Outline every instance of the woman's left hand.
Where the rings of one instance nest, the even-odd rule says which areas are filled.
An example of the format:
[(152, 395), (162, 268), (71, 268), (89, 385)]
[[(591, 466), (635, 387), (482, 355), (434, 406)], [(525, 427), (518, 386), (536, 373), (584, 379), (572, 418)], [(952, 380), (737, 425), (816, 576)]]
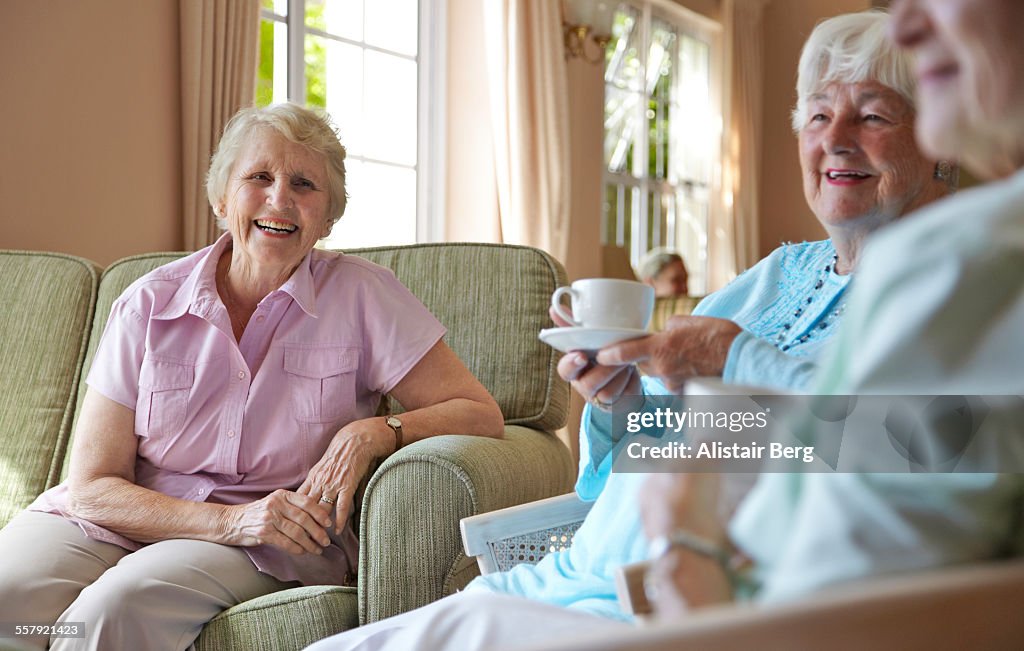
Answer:
[[(394, 451), (394, 432), (385, 422), (384, 418), (379, 417), (355, 421), (348, 424), (334, 436), (322, 458), (313, 466), (297, 492), (322, 500), (318, 504), (334, 517), (334, 533), (340, 533), (350, 512), (357, 487), (369, 469), (374, 460), (388, 456)], [(333, 499), (333, 504), (321, 498)]]
[[(655, 474), (641, 487), (640, 506), (645, 531), (649, 539), (682, 530), (724, 549), (731, 549), (726, 531), (718, 515), (720, 476), (714, 472), (681, 474)], [(702, 606), (730, 601), (732, 597), (732, 589), (727, 575), (717, 560), (680, 547), (673, 547), (661, 558), (654, 559), (646, 581), (657, 588), (655, 594), (649, 595), (660, 616), (673, 616)]]

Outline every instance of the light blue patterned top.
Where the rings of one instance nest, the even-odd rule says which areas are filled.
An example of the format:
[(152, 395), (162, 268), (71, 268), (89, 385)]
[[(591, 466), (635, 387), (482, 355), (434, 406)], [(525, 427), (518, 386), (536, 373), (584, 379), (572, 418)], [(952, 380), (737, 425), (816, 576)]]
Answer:
[[(830, 240), (782, 246), (720, 291), (709, 296), (699, 304), (693, 314), (729, 318), (745, 329), (730, 350), (725, 373), (728, 381), (780, 387), (803, 388), (813, 372), (815, 360), (824, 342), (833, 334), (851, 276), (838, 276), (832, 268), (835, 252)], [(520, 565), (508, 571), (476, 578), (466, 589), (502, 592), (628, 621), (629, 617), (620, 610), (615, 594), (614, 573), (619, 566), (646, 559), (646, 540), (642, 532), (637, 496), (646, 474), (611, 473), (614, 446), (618, 439), (611, 433), (611, 415), (586, 406), (581, 421), (581, 461), (576, 490), (582, 500), (596, 501), (568, 550), (549, 554), (536, 565)], [(643, 377), (644, 393), (650, 395), (669, 393), (656, 379)]]

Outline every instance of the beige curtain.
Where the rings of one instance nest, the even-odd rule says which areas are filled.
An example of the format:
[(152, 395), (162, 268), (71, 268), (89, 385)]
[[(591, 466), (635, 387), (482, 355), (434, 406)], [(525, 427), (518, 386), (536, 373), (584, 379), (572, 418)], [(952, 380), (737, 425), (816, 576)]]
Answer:
[(488, 0), (484, 5), (486, 56), (499, 216), (502, 240), (507, 243), (530, 245), (546, 250), (560, 260), (565, 261), (569, 226), (570, 187), (568, 90), (559, 3), (548, 0)]
[(733, 266), (734, 273), (747, 269), (759, 259), (759, 229), (760, 139), (762, 131), (763, 87), (763, 11), (767, 0), (724, 0), (722, 10), (725, 44), (726, 71), (729, 79), (726, 88), (724, 104), (727, 108), (727, 127), (723, 182), (726, 205), (732, 204), (731, 234)]
[(180, 14), (183, 195), (183, 224), (184, 246), (186, 250), (196, 250), (214, 242), (218, 232), (206, 195), (205, 180), (210, 158), (228, 119), (242, 107), (250, 105), (253, 100), (258, 50), (259, 0), (179, 0)]

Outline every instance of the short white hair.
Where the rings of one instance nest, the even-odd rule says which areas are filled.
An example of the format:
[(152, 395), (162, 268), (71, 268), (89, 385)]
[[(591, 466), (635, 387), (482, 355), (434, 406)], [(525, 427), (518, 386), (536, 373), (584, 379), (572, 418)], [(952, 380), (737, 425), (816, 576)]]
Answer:
[(840, 15), (823, 21), (815, 27), (804, 46), (799, 63), (797, 85), (797, 103), (792, 113), (792, 128), (797, 133), (806, 123), (806, 107), (808, 98), (834, 83), (855, 83), (875, 81), (896, 91), (905, 99), (911, 108), (916, 110), (915, 92), (916, 82), (909, 54), (892, 43), (887, 34), (890, 18), (885, 10), (871, 10)]
[[(230, 174), (240, 152), (259, 129), (270, 129), (291, 142), (305, 147), (323, 157), (326, 169), (329, 201), (327, 219), (331, 228), (345, 212), (348, 196), (346, 188), (345, 148), (340, 143), (336, 129), (326, 113), (291, 103), (282, 103), (261, 108), (253, 107), (243, 108), (229, 120), (216, 150), (212, 157), (206, 180), (208, 199), (215, 212), (225, 199)], [(225, 215), (216, 214), (219, 228), (226, 229)]]
[(642, 259), (638, 268), (638, 274), (641, 280), (646, 281), (655, 278), (670, 264), (676, 261), (680, 262), (685, 267), (685, 263), (679, 253), (666, 248), (656, 248), (649, 251)]

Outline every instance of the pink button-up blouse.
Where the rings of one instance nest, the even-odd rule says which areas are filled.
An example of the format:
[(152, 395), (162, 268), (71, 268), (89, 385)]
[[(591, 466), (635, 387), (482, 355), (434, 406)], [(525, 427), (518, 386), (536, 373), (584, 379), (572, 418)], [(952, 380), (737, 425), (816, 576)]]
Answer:
[[(233, 505), (255, 501), (280, 488), (296, 490), (325, 451), (334, 434), (351, 421), (374, 416), (383, 393), (389, 392), (446, 333), (441, 323), (386, 269), (357, 257), (314, 249), (285, 283), (261, 301), (237, 343), (214, 280), (217, 261), (232, 242), (227, 233), (212, 246), (157, 269), (135, 281), (115, 302), (86, 382), (94, 390), (134, 411), (137, 444), (136, 484), (177, 498)], [(305, 585), (345, 583), (356, 572), (357, 538), (348, 526), (321, 555), (294, 556), (269, 545), (244, 548), (258, 569), (283, 581), (299, 581)], [(67, 482), (42, 494), (29, 509), (66, 515)], [(90, 522), (72, 518), (88, 536), (134, 550), (142, 545)]]

